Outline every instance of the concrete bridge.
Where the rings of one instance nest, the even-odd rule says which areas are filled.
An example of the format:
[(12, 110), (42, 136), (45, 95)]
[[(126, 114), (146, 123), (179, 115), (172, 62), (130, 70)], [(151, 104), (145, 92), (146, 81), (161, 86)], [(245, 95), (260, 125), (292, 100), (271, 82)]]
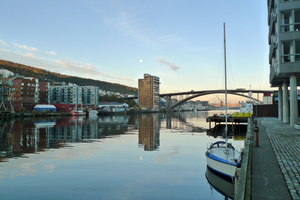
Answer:
[[(161, 94), (158, 96), (163, 97), (167, 100), (166, 105), (168, 111), (169, 111), (180, 105), (189, 100), (200, 96), (210, 95), (212, 94), (225, 93), (225, 90), (214, 90), (196, 91), (193, 90), (185, 92), (169, 93)], [(237, 89), (235, 90), (227, 90), (227, 93), (233, 95), (241, 96), (244, 97), (249, 98), (249, 92), (258, 94), (263, 93), (274, 93), (274, 91), (272, 90), (249, 90), (241, 89)], [(171, 97), (174, 96), (179, 96), (181, 95), (185, 95), (188, 96), (184, 98), (173, 105), (171, 105)], [(256, 101), (258, 102), (261, 101), (257, 98), (251, 97), (251, 99)], [(130, 98), (125, 98), (128, 99), (135, 99), (139, 97), (132, 97)]]
[[(193, 91), (193, 90), (188, 92), (168, 93), (164, 94), (160, 94), (160, 97), (162, 97), (166, 98), (167, 102), (166, 103), (167, 110), (169, 111), (180, 105), (189, 100), (200, 96), (208, 95), (212, 94), (225, 93), (225, 90), (213, 90), (197, 91)], [(251, 90), (238, 89), (234, 90), (227, 90), (227, 94), (230, 94), (244, 97), (249, 98), (258, 102), (261, 101), (257, 98), (252, 97), (249, 97), (249, 92), (258, 94), (261, 93), (272, 93), (275, 91), (269, 90)], [(173, 96), (177, 96), (179, 95), (192, 95), (187, 97), (186, 97), (175, 104), (173, 105), (171, 105), (171, 97)]]

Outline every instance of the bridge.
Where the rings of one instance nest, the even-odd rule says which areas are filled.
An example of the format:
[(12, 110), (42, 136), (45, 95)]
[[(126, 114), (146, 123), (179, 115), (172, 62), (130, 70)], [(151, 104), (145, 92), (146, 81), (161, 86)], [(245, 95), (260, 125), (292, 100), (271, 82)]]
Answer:
[[(184, 92), (170, 93), (160, 94), (159, 96), (165, 98), (167, 102), (166, 103), (167, 110), (169, 111), (182, 104), (187, 101), (197, 97), (202, 96), (214, 94), (225, 93), (225, 90), (212, 90), (196, 91), (192, 90), (190, 91)], [(241, 89), (237, 89), (235, 90), (227, 90), (227, 94), (235, 95), (244, 97), (249, 98), (258, 102), (260, 101), (260, 100), (251, 96), (251, 97), (248, 96), (249, 92), (258, 94), (263, 93), (274, 93), (274, 90), (249, 90)], [(173, 105), (171, 105), (171, 97), (174, 96), (184, 96), (185, 94), (185, 98), (184, 98)], [(125, 98), (128, 99), (135, 99), (139, 97), (128, 97), (130, 98)]]

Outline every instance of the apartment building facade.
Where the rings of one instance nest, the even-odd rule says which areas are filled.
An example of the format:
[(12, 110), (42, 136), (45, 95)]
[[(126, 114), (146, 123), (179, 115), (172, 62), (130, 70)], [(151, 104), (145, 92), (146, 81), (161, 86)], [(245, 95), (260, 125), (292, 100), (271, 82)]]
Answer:
[(99, 103), (99, 87), (93, 86), (79, 86), (74, 85), (70, 86), (50, 86), (49, 91), (50, 104), (54, 104), (58, 103), (61, 104), (75, 104), (80, 105), (93, 106), (97, 107)]
[(149, 74), (144, 74), (144, 79), (139, 79), (138, 82), (138, 95), (139, 105), (143, 108), (158, 110), (159, 108), (160, 103), (159, 90), (159, 86), (160, 82), (159, 81), (159, 77), (153, 76), (152, 76)]
[(36, 84), (35, 80), (31, 79), (16, 78), (12, 80), (12, 85), (10, 86), (10, 90), (8, 100), (12, 102), (13, 102), (14, 108), (17, 111), (21, 110), (22, 107), (28, 108), (33, 106), (35, 103), (35, 90)]
[[(300, 0), (268, 0), (268, 20), (269, 30), (268, 41), (270, 49), (269, 48), (270, 80), (271, 87), (278, 87), (278, 118), (285, 123), (289, 123), (292, 128), (298, 119), (298, 111), (297, 88), (300, 82), (300, 9)], [(289, 86), (291, 90), (287, 90)], [(290, 104), (290, 110), (289, 107), (289, 102)]]

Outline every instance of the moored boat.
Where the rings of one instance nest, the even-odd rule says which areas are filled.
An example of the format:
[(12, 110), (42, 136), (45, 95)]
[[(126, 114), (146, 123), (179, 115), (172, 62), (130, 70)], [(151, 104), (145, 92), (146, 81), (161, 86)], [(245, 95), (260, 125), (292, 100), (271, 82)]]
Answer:
[(98, 115), (98, 111), (96, 110), (91, 110), (93, 109), (89, 110), (88, 111), (88, 115), (90, 116), (94, 116)]
[(87, 114), (83, 111), (84, 110), (79, 109), (77, 110), (72, 110), (71, 112), (72, 116), (82, 116)]
[(219, 141), (210, 145), (210, 146), (206, 152), (206, 159), (208, 167), (217, 172), (224, 175), (233, 178), (236, 176), (237, 167), (238, 169), (241, 165), (241, 153), (234, 148), (230, 143), (227, 143), (223, 141)]
[(208, 148), (206, 152), (206, 159), (208, 167), (217, 172), (229, 177), (234, 178), (236, 175), (237, 168), (240, 167), (241, 163), (241, 155), (239, 151), (235, 150), (235, 149), (229, 142), (228, 144), (227, 131), (228, 131), (227, 124), (227, 117), (228, 119), (227, 110), (227, 85), (226, 64), (226, 49), (225, 28), (225, 22), (224, 24), (224, 52), (225, 84), (225, 117), (224, 115), (225, 121), (225, 128), (224, 133), (225, 137), (225, 141), (219, 141), (211, 144)]

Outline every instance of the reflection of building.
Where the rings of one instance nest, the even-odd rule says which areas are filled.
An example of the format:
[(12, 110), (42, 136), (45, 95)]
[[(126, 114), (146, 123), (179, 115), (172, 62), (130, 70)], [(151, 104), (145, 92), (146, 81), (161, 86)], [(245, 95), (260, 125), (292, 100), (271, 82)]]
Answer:
[(144, 150), (147, 151), (152, 151), (158, 148), (159, 146), (159, 141), (160, 119), (157, 118), (152, 115), (151, 116), (147, 115), (142, 115), (139, 119), (139, 145), (144, 146)]
[(72, 118), (59, 118), (55, 119), (49, 118), (37, 118), (39, 119), (30, 118), (22, 120), (6, 122), (0, 125), (0, 162), (5, 158), (20, 157), (25, 153), (35, 153), (50, 148), (58, 148), (65, 147), (65, 143), (80, 142), (92, 142), (98, 139), (127, 133), (128, 127), (128, 116), (107, 116), (109, 117), (97, 118), (86, 118), (82, 117)]
[(159, 109), (160, 104), (159, 89), (159, 77), (153, 76), (152, 76), (149, 74), (144, 74), (144, 79), (139, 79), (138, 82), (138, 91), (139, 105), (143, 108), (151, 108), (155, 110)]

